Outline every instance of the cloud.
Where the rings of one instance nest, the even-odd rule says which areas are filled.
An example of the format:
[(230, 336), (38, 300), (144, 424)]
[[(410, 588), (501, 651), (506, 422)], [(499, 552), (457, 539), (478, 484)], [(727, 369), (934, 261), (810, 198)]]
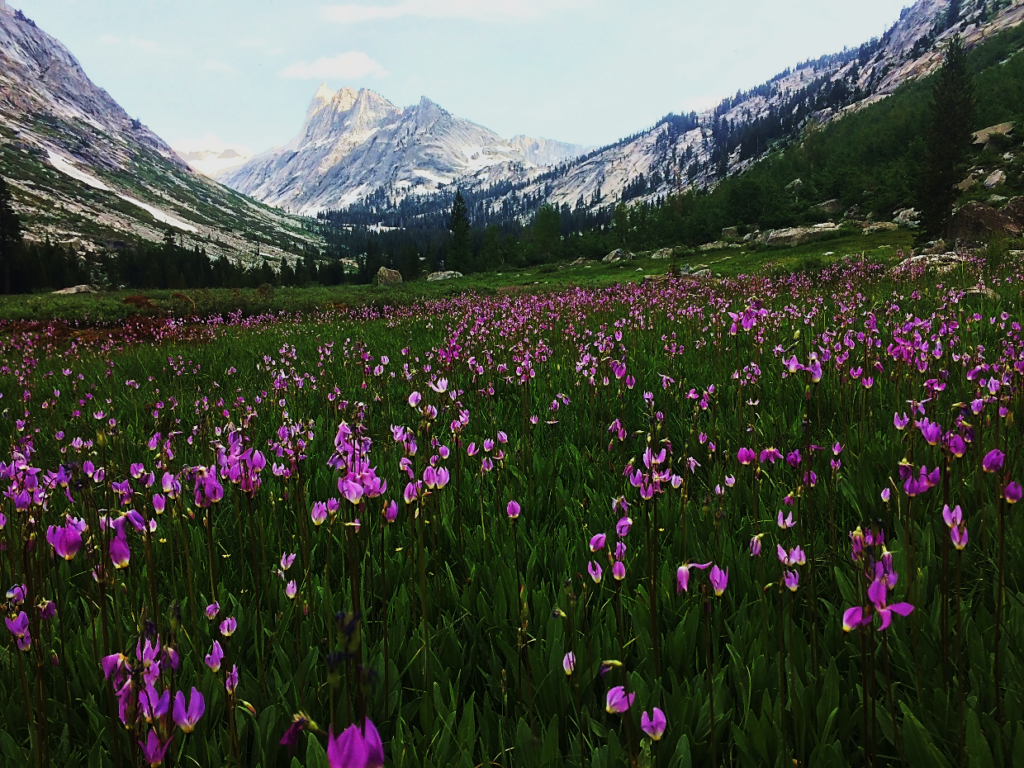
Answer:
[(296, 62), (286, 67), (281, 73), (281, 77), (288, 79), (334, 80), (356, 80), (371, 76), (383, 77), (388, 74), (384, 67), (364, 53), (353, 51), (330, 57), (321, 57), (311, 64), (304, 62)]
[(539, 19), (549, 11), (581, 6), (588, 0), (404, 0), (395, 4), (382, 6), (350, 4), (325, 6), (320, 9), (320, 18), (340, 24), (356, 24), (364, 22), (393, 20), (404, 17), (415, 17), (431, 19), (467, 19), (486, 22), (521, 21)]
[(201, 65), (201, 69), (205, 71), (229, 74), (237, 74), (239, 70), (230, 64), (216, 60), (207, 60)]

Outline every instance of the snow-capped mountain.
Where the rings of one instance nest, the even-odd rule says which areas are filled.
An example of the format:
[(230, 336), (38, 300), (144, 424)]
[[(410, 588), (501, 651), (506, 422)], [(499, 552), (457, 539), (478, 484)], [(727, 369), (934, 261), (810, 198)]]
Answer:
[(72, 54), (22, 13), (0, 0), (0, 168), (13, 194), (15, 206), (30, 239), (50, 238), (58, 242), (77, 241), (85, 249), (137, 238), (159, 241), (170, 227), (187, 243), (202, 243), (209, 254), (236, 257), (255, 252), (260, 242), (263, 255), (274, 256), (298, 252), (309, 237), (294, 218), (248, 199), (190, 169), (163, 140), (124, 111), (106, 92), (92, 83)]
[(192, 168), (202, 174), (211, 178), (239, 167), (253, 157), (253, 152), (246, 147), (229, 145), (213, 137), (208, 137), (200, 140), (175, 142), (172, 146), (174, 152)]
[(648, 131), (558, 167), (555, 172), (522, 179), (515, 189), (490, 196), (484, 190), (482, 204), (491, 211), (506, 210), (526, 211), (523, 201), (538, 200), (551, 204), (595, 208), (626, 200), (650, 200), (693, 187), (709, 187), (724, 175), (741, 172), (779, 140), (794, 139), (809, 121), (823, 122), (841, 117), (846, 112), (885, 98), (906, 81), (926, 76), (942, 65), (942, 50), (953, 35), (961, 34), (968, 49), (1001, 30), (1019, 25), (1024, 19), (1024, 2), (1003, 0), (918, 0), (883, 37), (866, 43), (858, 48), (800, 64), (758, 87), (728, 99), (701, 114), (669, 115)]
[[(618, 203), (651, 200), (696, 187), (708, 188), (724, 176), (741, 172), (778, 143), (798, 138), (808, 123), (828, 121), (890, 95), (901, 83), (930, 74), (942, 63), (942, 50), (952, 35), (961, 33), (968, 48), (1024, 20), (1024, 2), (1013, 0), (917, 0), (883, 36), (854, 49), (797, 64), (766, 83), (739, 94), (702, 113), (668, 115), (651, 128), (609, 146), (585, 153), (577, 147), (547, 151), (545, 143), (519, 137), (504, 143), (487, 130), (472, 126), (490, 139), (471, 142), (480, 148), (474, 161), (461, 151), (458, 142), (439, 141), (433, 153), (416, 154), (425, 136), (396, 126), (412, 122), (424, 126), (420, 110), (434, 108), (448, 120), (444, 125), (462, 123), (428, 102), (403, 111), (380, 99), (383, 117), (360, 133), (350, 127), (352, 105), (362, 92), (320, 90), (302, 134), (287, 148), (269, 152), (226, 178), (228, 183), (269, 203), (307, 212), (347, 206), (353, 214), (394, 222), (451, 206), (452, 182), (472, 194), (475, 216), (528, 218), (542, 203), (594, 210)], [(316, 146), (317, 162), (301, 159)], [(328, 147), (340, 141), (346, 151), (334, 151)], [(420, 193), (414, 202), (407, 193)]]
[(240, 168), (217, 177), (233, 188), (262, 201), (297, 213), (312, 214), (326, 209), (343, 208), (376, 193), (394, 199), (432, 192), (457, 180), (472, 179), (474, 184), (491, 184), (500, 180), (519, 179), (531, 170), (572, 158), (585, 151), (583, 147), (522, 136), (507, 141), (488, 129), (453, 115), (425, 97), (416, 105), (401, 109), (374, 91), (343, 88), (335, 93), (325, 84), (318, 89), (308, 109), (301, 132), (288, 145), (259, 154)]

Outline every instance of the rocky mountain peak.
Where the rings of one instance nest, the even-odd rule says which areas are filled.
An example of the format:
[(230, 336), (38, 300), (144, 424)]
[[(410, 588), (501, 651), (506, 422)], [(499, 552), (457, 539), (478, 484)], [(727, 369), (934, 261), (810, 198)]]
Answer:
[(319, 86), (313, 97), (313, 103), (328, 103), (333, 100), (335, 93), (324, 81)]

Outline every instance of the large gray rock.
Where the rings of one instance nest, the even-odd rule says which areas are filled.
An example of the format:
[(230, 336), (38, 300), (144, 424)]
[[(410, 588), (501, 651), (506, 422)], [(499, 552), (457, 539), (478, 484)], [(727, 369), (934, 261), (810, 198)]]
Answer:
[(463, 274), (456, 271), (444, 271), (440, 272), (432, 273), (427, 276), (427, 281), (439, 281), (462, 278)]
[(796, 227), (770, 231), (765, 233), (758, 240), (770, 246), (779, 247), (800, 245), (819, 240), (838, 231), (838, 227), (831, 221), (811, 227)]
[(378, 271), (375, 277), (375, 284), (379, 286), (389, 286), (401, 284), (403, 280), (401, 273), (396, 270), (392, 270), (382, 266)]
[(635, 258), (635, 254), (623, 249), (616, 249), (611, 252), (601, 260), (605, 263), (616, 263), (624, 261), (630, 261)]
[(1006, 179), (1006, 173), (1002, 170), (996, 170), (985, 179), (984, 186), (987, 189), (992, 189), (1004, 183)]
[(891, 222), (877, 222), (865, 226), (863, 230), (864, 234), (872, 234), (877, 232), (894, 231), (898, 229), (898, 225)]
[(716, 250), (720, 250), (728, 248), (730, 244), (724, 241), (716, 241), (701, 245), (698, 249), (699, 251), (704, 252)]
[(675, 249), (673, 248), (662, 248), (651, 255), (650, 259), (659, 260), (670, 259), (674, 255)]
[(840, 200), (836, 199), (831, 199), (815, 205), (810, 209), (813, 211), (831, 214), (837, 213), (842, 210), (842, 204)]
[(914, 208), (909, 208), (896, 211), (893, 221), (897, 226), (912, 228), (919, 226), (919, 214)]
[(89, 294), (94, 294), (98, 293), (98, 288), (93, 285), (84, 284), (59, 290), (53, 292), (53, 295), (66, 295)]

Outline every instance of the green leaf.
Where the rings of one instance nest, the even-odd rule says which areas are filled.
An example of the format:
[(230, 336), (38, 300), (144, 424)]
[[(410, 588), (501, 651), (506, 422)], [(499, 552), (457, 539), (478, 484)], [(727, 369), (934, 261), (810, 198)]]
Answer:
[(842, 572), (837, 565), (834, 570), (839, 588), (845, 604), (848, 606), (856, 605), (857, 601), (853, 587), (849, 579), (843, 571)]
[(0, 752), (9, 760), (13, 761), (12, 765), (28, 764), (27, 756), (8, 733), (4, 730), (0, 730)]
[(670, 765), (671, 768), (692, 768), (692, 762), (689, 741), (687, 735), (683, 734), (679, 739), (677, 746)]
[(972, 709), (968, 709), (966, 713), (966, 750), (970, 768), (987, 768), (995, 764), (989, 745), (982, 731), (976, 712)]
[(904, 715), (904, 749), (910, 768), (950, 768), (949, 764), (932, 741), (931, 736), (903, 702), (899, 703)]
[(309, 734), (307, 740), (306, 763), (306, 768), (329, 768), (326, 754), (317, 737), (313, 734)]

